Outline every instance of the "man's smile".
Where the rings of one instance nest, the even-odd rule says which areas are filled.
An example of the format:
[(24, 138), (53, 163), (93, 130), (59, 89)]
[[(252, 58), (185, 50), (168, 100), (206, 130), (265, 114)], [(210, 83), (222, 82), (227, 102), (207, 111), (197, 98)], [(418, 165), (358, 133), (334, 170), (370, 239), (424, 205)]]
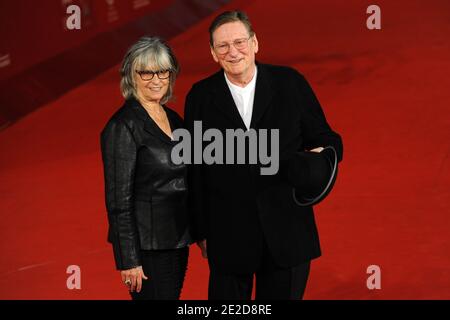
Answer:
[(244, 58), (240, 58), (240, 59), (227, 60), (227, 62), (233, 65), (240, 63)]

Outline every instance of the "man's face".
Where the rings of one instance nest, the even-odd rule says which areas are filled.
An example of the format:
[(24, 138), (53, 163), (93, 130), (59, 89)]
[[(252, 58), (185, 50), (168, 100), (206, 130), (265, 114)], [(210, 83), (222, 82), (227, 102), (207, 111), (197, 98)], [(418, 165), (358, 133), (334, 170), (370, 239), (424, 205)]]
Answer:
[(227, 74), (236, 77), (248, 75), (252, 71), (255, 64), (255, 55), (258, 51), (258, 43), (255, 35), (251, 37), (250, 36), (245, 26), (241, 21), (225, 23), (215, 30), (213, 34), (213, 46), (210, 50), (215, 61), (218, 62)]

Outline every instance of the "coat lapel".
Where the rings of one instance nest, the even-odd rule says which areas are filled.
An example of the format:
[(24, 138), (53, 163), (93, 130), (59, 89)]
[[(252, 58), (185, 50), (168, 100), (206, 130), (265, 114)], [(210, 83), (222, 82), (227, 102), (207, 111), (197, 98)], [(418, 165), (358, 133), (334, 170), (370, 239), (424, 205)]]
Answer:
[[(136, 113), (139, 118), (143, 121), (145, 131), (159, 139), (165, 143), (172, 144), (172, 140), (161, 130), (155, 122), (150, 116), (142, 105), (135, 99), (130, 99), (129, 102), (130, 105)], [(169, 117), (168, 111), (167, 113), (171, 127), (173, 122)], [(174, 130), (174, 128), (170, 129)]]
[(253, 108), (252, 117), (250, 127), (256, 129), (258, 122), (261, 118), (270, 104), (274, 93), (271, 85), (269, 76), (266, 69), (264, 65), (257, 63), (258, 70), (257, 75)]
[[(242, 128), (245, 132), (247, 130), (245, 125), (234, 102), (233, 98), (224, 77), (223, 70), (215, 74), (213, 78), (214, 83), (213, 87), (214, 95), (214, 100), (216, 107), (223, 112), (238, 128)], [(258, 122), (261, 118), (270, 104), (274, 93), (270, 82), (270, 78), (264, 65), (257, 63), (258, 70), (256, 82), (255, 93), (252, 116), (250, 127), (253, 128), (257, 128)]]
[(232, 96), (229, 88), (226, 82), (223, 70), (215, 74), (213, 78), (214, 83), (212, 87), (213, 88), (214, 96), (213, 100), (216, 107), (230, 120), (234, 123), (237, 128), (241, 128), (245, 131), (247, 130), (245, 124), (242, 119), (236, 106)]

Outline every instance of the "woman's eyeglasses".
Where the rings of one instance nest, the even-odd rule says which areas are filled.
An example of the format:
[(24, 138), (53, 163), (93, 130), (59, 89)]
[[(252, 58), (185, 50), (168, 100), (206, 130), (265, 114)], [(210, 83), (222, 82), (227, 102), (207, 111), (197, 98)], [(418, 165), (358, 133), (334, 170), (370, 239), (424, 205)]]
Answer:
[(153, 71), (143, 70), (141, 71), (135, 70), (139, 75), (143, 81), (149, 81), (153, 79), (155, 75), (156, 74), (159, 79), (164, 80), (169, 78), (170, 76), (170, 72), (172, 71), (168, 70)]

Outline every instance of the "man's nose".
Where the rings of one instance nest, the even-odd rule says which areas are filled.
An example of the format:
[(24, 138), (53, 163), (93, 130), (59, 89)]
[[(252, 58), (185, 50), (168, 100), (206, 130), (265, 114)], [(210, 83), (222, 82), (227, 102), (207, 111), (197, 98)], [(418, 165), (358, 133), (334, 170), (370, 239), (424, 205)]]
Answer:
[(233, 43), (232, 45), (231, 43), (230, 48), (228, 54), (233, 57), (237, 56), (239, 54), (239, 50), (236, 49)]

